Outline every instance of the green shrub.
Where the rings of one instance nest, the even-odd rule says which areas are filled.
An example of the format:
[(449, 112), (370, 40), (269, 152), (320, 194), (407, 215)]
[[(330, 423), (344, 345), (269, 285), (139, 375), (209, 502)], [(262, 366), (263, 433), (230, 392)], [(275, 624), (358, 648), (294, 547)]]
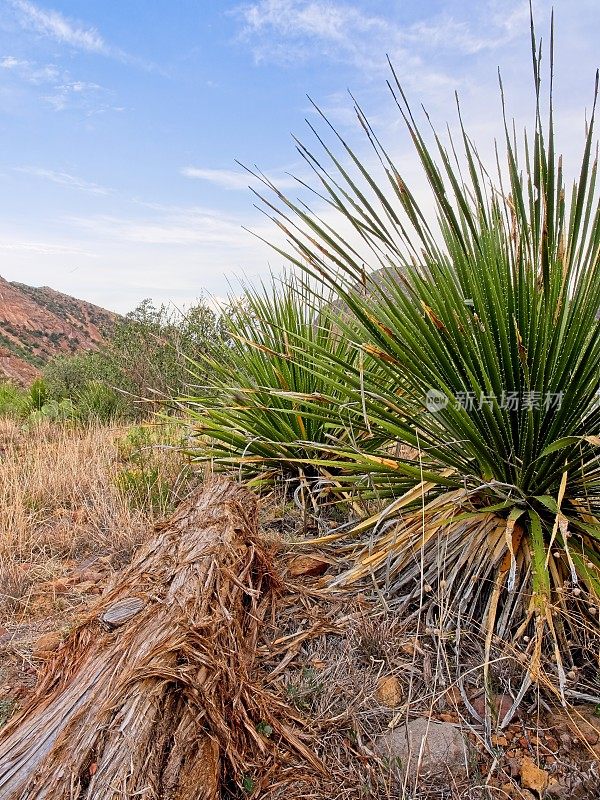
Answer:
[(90, 382), (95, 381), (104, 383), (108, 385), (120, 385), (121, 376), (119, 372), (110, 365), (103, 353), (95, 352), (86, 352), (73, 355), (61, 356), (53, 359), (44, 367), (44, 380), (49, 398), (57, 400), (68, 398), (74, 401), (85, 389)]
[(0, 383), (0, 416), (22, 418), (27, 416), (32, 408), (32, 397), (27, 391), (9, 382)]
[(128, 500), (134, 507), (142, 509), (151, 509), (156, 515), (166, 515), (171, 507), (171, 485), (160, 475), (159, 467), (129, 467), (120, 470), (115, 479), (117, 488)]
[[(371, 537), (352, 568), (336, 580), (340, 583), (379, 578), (397, 599), (397, 607), (456, 645), (456, 663), (469, 661), (461, 647), (480, 635), (485, 646), (484, 681), (489, 686), (492, 648), (510, 642), (500, 658), (528, 666), (523, 689), (540, 678), (542, 650), (551, 659), (544, 680), (555, 680), (561, 695), (597, 697), (597, 658), (600, 629), (600, 329), (600, 208), (597, 191), (593, 117), (587, 122), (579, 177), (569, 195), (565, 190), (561, 159), (556, 155), (551, 97), (547, 123), (542, 121), (540, 58), (532, 35), (536, 98), (534, 134), (519, 145), (507, 124), (505, 132), (506, 164), (493, 181), (459, 120), (460, 148), (454, 140), (447, 150), (434, 130), (432, 146), (424, 139), (394, 74), (391, 88), (422, 165), (435, 201), (439, 226), (431, 223), (359, 107), (356, 113), (383, 170), (379, 179), (337, 134), (318, 156), (300, 147), (339, 221), (326, 223), (302, 203), (278, 194), (270, 206), (290, 242), (289, 261), (337, 290), (353, 319), (341, 323), (345, 337), (355, 342), (377, 368), (360, 372), (356, 358), (344, 365), (325, 349), (310, 354), (323, 396), (335, 397), (350, 416), (351, 439), (312, 440), (326, 454), (315, 462), (339, 469), (338, 481), (373, 496), (396, 498), (380, 513), (360, 524), (355, 531), (371, 529)], [(359, 290), (370, 258), (373, 268), (385, 268), (372, 283), (373, 299)], [(232, 462), (244, 464), (247, 448), (241, 436), (230, 440)], [(387, 436), (419, 453), (398, 455), (378, 445)], [(267, 452), (278, 444), (275, 424), (265, 431)], [(260, 402), (268, 409), (277, 395), (271, 390)], [(340, 233), (354, 229), (364, 247)], [(336, 140), (350, 164), (335, 152)]]
[(115, 483), (118, 489), (135, 508), (150, 509), (156, 515), (164, 515), (171, 511), (177, 498), (178, 487), (183, 486), (193, 477), (188, 466), (182, 462), (180, 454), (182, 442), (182, 429), (177, 423), (158, 426), (137, 425), (130, 428), (116, 443), (119, 458), (123, 465), (116, 476)]
[(54, 400), (50, 400), (42, 405), (41, 408), (34, 408), (30, 410), (26, 418), (27, 425), (35, 425), (46, 421), (59, 422), (63, 423), (75, 419), (78, 411), (69, 399), (64, 399), (60, 401)]
[[(199, 301), (184, 314), (171, 310), (165, 305), (156, 308), (150, 300), (145, 300), (132, 312), (120, 320), (106, 344), (97, 352), (78, 353), (55, 358), (44, 367), (44, 379), (48, 397), (57, 400), (69, 397), (81, 410), (82, 418), (110, 419), (115, 417), (134, 419), (141, 419), (162, 406), (167, 398), (182, 393), (189, 382), (189, 359), (220, 349), (223, 337), (221, 321), (205, 302)], [(100, 384), (107, 390), (101, 396), (99, 388)]]
[(29, 393), (31, 400), (31, 405), (34, 410), (40, 410), (46, 402), (48, 398), (48, 391), (44, 380), (40, 378), (35, 380), (29, 389)]
[(107, 423), (128, 417), (129, 404), (117, 390), (99, 381), (89, 381), (76, 396), (75, 401), (76, 414), (78, 419), (86, 422), (93, 421)]
[(221, 323), (214, 311), (202, 300), (183, 314), (164, 305), (156, 308), (150, 300), (145, 300), (118, 325), (113, 336), (104, 352), (104, 356), (121, 378), (119, 385), (131, 393), (133, 397), (146, 400), (144, 404), (138, 406), (139, 416), (145, 416), (149, 410), (158, 408), (169, 398), (185, 391), (190, 380), (189, 369), (189, 358), (197, 359), (220, 348), (222, 340)]
[(180, 400), (197, 436), (196, 459), (211, 461), (225, 468), (235, 466), (256, 483), (270, 483), (277, 475), (292, 481), (293, 485), (330, 481), (337, 471), (333, 460), (317, 462), (316, 457), (322, 455), (321, 445), (347, 438), (344, 427), (347, 414), (342, 394), (315, 366), (324, 353), (343, 370), (358, 363), (358, 350), (336, 327), (334, 310), (328, 301), (320, 298), (301, 280), (289, 278), (258, 290), (248, 289), (241, 302), (231, 307), (225, 323), (230, 347), (216, 359), (208, 356), (198, 363), (198, 385), (202, 375), (212, 376), (204, 386), (196, 385), (194, 394)]

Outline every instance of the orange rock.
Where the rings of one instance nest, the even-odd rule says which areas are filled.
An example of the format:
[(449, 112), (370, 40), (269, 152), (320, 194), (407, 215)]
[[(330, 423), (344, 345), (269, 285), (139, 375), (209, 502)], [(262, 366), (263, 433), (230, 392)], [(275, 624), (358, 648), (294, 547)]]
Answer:
[(49, 632), (39, 637), (34, 646), (33, 651), (34, 655), (42, 657), (46, 654), (56, 651), (60, 647), (61, 641), (60, 635), (56, 632)]
[(549, 781), (549, 776), (547, 772), (537, 766), (529, 756), (525, 756), (521, 764), (521, 783), (524, 788), (533, 790), (541, 797), (548, 785)]
[(445, 692), (445, 699), (452, 705), (458, 705), (462, 703), (462, 697), (458, 686), (452, 686)]
[(390, 707), (396, 707), (402, 702), (403, 696), (403, 692), (402, 687), (398, 679), (394, 676), (384, 676), (379, 679), (376, 691), (376, 698), (381, 704)]
[(502, 797), (512, 800), (536, 800), (533, 794), (527, 789), (521, 788), (512, 783), (508, 782), (499, 787), (502, 792)]
[(329, 563), (320, 558), (313, 556), (297, 556), (290, 561), (288, 569), (288, 573), (291, 577), (312, 576), (322, 576), (329, 567)]

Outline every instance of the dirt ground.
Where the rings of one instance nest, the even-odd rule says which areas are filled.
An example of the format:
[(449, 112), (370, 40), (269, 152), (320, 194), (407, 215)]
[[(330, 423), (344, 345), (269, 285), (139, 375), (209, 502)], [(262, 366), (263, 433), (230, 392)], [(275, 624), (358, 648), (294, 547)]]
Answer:
[[(260, 775), (243, 777), (242, 793), (249, 797), (323, 798), (403, 798), (539, 798), (600, 798), (600, 717), (593, 705), (564, 708), (541, 690), (529, 690), (512, 722), (501, 728), (502, 719), (512, 701), (507, 691), (506, 675), (498, 673), (496, 687), (488, 692), (494, 722), (490, 731), (472, 714), (484, 715), (485, 701), (475, 641), (466, 680), (459, 685), (456, 669), (439, 637), (400, 620), (391, 606), (368, 589), (333, 595), (323, 585), (340, 566), (334, 551), (317, 552), (292, 543), (305, 533), (306, 521), (291, 503), (269, 497), (262, 506), (262, 532), (279, 543), (276, 570), (283, 578), (279, 612), (262, 634), (258, 679), (288, 703), (302, 721), (304, 736), (325, 767), (324, 775), (301, 777), (284, 790), (274, 789)], [(122, 467), (121, 431), (100, 429), (81, 432), (27, 431), (5, 421), (0, 423), (0, 632), (0, 727), (24, 705), (49, 659), (152, 530), (160, 515), (155, 508), (135, 506), (114, 481)], [(383, 753), (381, 746), (392, 730), (401, 731), (421, 718), (459, 732), (466, 744), (450, 765), (429, 757), (426, 746), (415, 770), (404, 770), (401, 759)], [(162, 465), (174, 486), (181, 462)], [(267, 725), (260, 735), (272, 736)]]

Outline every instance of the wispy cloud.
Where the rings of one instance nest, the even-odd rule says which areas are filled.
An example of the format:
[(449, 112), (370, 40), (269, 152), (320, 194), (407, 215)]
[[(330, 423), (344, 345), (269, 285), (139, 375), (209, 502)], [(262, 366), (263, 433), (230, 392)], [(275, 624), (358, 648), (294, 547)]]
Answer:
[(12, 56), (5, 56), (0, 59), (0, 68), (8, 70), (13, 70), (24, 65), (29, 63), (21, 59), (18, 59)]
[[(522, 19), (528, 8), (526, 0), (509, 0), (502, 14), (495, 12), (495, 0), (487, 0), (476, 13), (469, 12), (469, 19), (456, 19), (448, 13), (408, 24), (366, 12), (358, 6), (333, 0), (256, 0), (237, 7), (234, 13), (241, 22), (240, 38), (250, 46), (257, 61), (273, 61), (295, 63), (299, 59), (326, 58), (338, 63), (345, 62), (359, 68), (378, 71), (385, 66), (385, 53), (389, 54), (395, 62), (404, 64), (408, 71), (417, 69), (426, 74), (432, 71), (423, 55), (424, 51), (441, 48), (467, 54), (500, 46), (523, 30)], [(484, 16), (486, 25), (479, 24)]]
[(32, 253), (37, 255), (52, 256), (83, 256), (91, 258), (97, 257), (93, 253), (83, 248), (69, 244), (60, 244), (55, 242), (33, 241), (10, 238), (0, 235), (0, 251), (20, 253)]
[(104, 102), (97, 103), (99, 96), (107, 92), (102, 87), (92, 82), (67, 80), (62, 82), (58, 82), (54, 85), (51, 93), (44, 95), (43, 99), (57, 111), (62, 111), (75, 104), (79, 104), (85, 107), (87, 115), (107, 110), (111, 106)]
[[(256, 183), (256, 179), (252, 175), (245, 171), (240, 171), (221, 169), (202, 168), (191, 166), (181, 168), (181, 174), (189, 178), (202, 180), (213, 184), (225, 189), (232, 190), (246, 190), (251, 183)], [(268, 177), (279, 189), (297, 186), (297, 181), (292, 177), (288, 175), (273, 175), (269, 173)]]
[(42, 179), (47, 180), (60, 185), (98, 195), (109, 195), (111, 190), (98, 184), (81, 179), (68, 173), (30, 166), (16, 167), (15, 171), (30, 175)]
[(318, 55), (364, 65), (365, 58), (371, 66), (372, 56), (361, 44), (366, 35), (373, 37), (389, 29), (381, 18), (367, 15), (355, 7), (342, 4), (317, 0), (259, 0), (253, 3), (240, 6), (235, 12), (242, 23), (241, 38), (249, 43), (257, 61), (274, 61), (292, 63), (300, 59), (307, 59)]
[(24, 81), (36, 85), (51, 84), (55, 84), (65, 79), (67, 74), (61, 70), (54, 64), (40, 64), (32, 60), (22, 59), (9, 55), (0, 59), (0, 68), (5, 70), (11, 74), (18, 77)]
[(124, 111), (122, 107), (114, 106), (114, 93), (95, 82), (75, 79), (70, 72), (53, 63), (41, 64), (33, 60), (24, 59), (9, 55), (0, 58), (0, 70), (4, 70), (17, 82), (22, 82), (41, 89), (39, 99), (51, 106), (56, 112), (72, 108), (78, 109), (89, 116), (108, 111)]
[(243, 230), (240, 222), (219, 211), (193, 207), (157, 207), (154, 214), (138, 218), (103, 215), (95, 215), (84, 217), (70, 217), (67, 221), (90, 234), (108, 238), (113, 241), (121, 241), (143, 245), (180, 245), (187, 246), (213, 244), (218, 244), (230, 247), (242, 247), (248, 236)]
[(53, 40), (74, 49), (115, 59), (124, 63), (136, 66), (146, 71), (163, 72), (160, 68), (153, 64), (137, 57), (108, 42), (95, 27), (66, 17), (58, 11), (45, 9), (29, 0), (9, 0), (23, 28)]
[(30, 28), (43, 35), (51, 37), (57, 41), (85, 51), (98, 53), (106, 55), (110, 54), (111, 50), (101, 35), (95, 28), (86, 26), (68, 19), (58, 12), (53, 10), (45, 10), (26, 0), (12, 0), (12, 4), (20, 14), (23, 25)]

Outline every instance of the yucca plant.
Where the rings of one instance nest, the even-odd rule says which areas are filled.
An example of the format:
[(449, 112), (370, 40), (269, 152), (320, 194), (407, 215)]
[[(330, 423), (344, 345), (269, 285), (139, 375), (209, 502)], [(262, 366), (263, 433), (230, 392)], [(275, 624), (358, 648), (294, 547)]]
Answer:
[[(600, 210), (596, 188), (597, 160), (594, 152), (593, 113), (587, 124), (579, 175), (569, 194), (565, 191), (562, 162), (555, 151), (551, 73), (548, 103), (541, 96), (541, 47), (537, 43), (531, 23), (536, 115), (533, 135), (520, 143), (505, 118), (506, 165), (487, 171), (459, 116), (458, 137), (447, 148), (434, 130), (430, 142), (421, 132), (393, 69), (389, 86), (425, 172), (437, 207), (437, 226), (429, 220), (359, 106), (356, 115), (383, 170), (381, 182), (330, 124), (329, 129), (342, 155), (319, 134), (320, 157), (301, 144), (297, 147), (318, 180), (318, 197), (328, 203), (328, 221), (266, 182), (276, 199), (264, 198), (273, 219), (286, 236), (290, 247), (275, 248), (298, 267), (334, 287), (354, 316), (344, 332), (377, 368), (363, 371), (355, 357), (344, 367), (321, 353), (313, 368), (329, 380), (322, 393), (339, 396), (351, 418), (356, 443), (330, 442), (323, 462), (340, 469), (350, 486), (362, 486), (369, 496), (394, 497), (382, 513), (363, 522), (356, 531), (372, 530), (368, 546), (357, 554), (355, 566), (337, 579), (345, 584), (374, 574), (430, 627), (449, 634), (480, 630), (488, 652), (501, 640), (530, 668), (524, 686), (540, 676), (541, 653), (551, 652), (555, 684), (562, 695), (597, 698), (600, 585), (600, 410), (597, 403), (600, 377)], [(387, 438), (414, 446), (420, 457), (403, 458), (371, 445)], [(365, 263), (379, 272), (365, 297)], [(342, 223), (337, 230), (331, 212), (337, 212)], [(359, 432), (373, 435), (363, 447)], [(350, 225), (356, 236), (341, 235)]]
[(332, 298), (321, 296), (299, 277), (288, 276), (257, 289), (247, 288), (242, 298), (232, 302), (224, 318), (230, 346), (217, 356), (207, 355), (198, 365), (198, 373), (212, 376), (208, 384), (196, 387), (182, 402), (192, 423), (198, 443), (192, 453), (197, 460), (211, 461), (224, 468), (239, 467), (246, 479), (257, 485), (270, 485), (276, 478), (289, 481), (294, 489), (301, 486), (313, 496), (336, 478), (338, 457), (323, 458), (322, 445), (351, 441), (351, 426), (346, 425), (350, 414), (342, 408), (346, 396), (314, 367), (327, 354), (327, 361), (336, 364), (338, 369), (350, 369), (360, 356), (356, 348), (336, 325)]

